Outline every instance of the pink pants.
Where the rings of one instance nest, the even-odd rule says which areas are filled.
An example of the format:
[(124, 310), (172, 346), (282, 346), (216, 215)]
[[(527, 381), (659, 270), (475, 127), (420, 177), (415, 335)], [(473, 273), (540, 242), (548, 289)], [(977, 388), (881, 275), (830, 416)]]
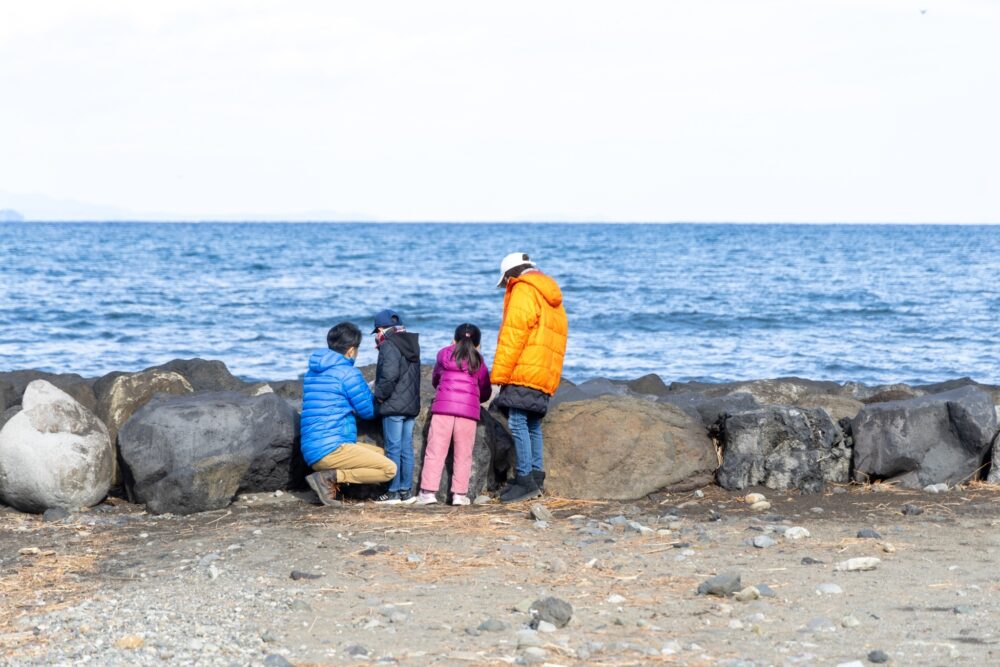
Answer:
[(451, 489), (453, 494), (467, 495), (472, 463), (472, 453), (475, 442), (477, 421), (462, 417), (434, 414), (431, 419), (424, 459), (420, 487), (422, 491), (436, 493), (439, 487), (442, 472), (452, 439), (454, 439), (453, 471)]

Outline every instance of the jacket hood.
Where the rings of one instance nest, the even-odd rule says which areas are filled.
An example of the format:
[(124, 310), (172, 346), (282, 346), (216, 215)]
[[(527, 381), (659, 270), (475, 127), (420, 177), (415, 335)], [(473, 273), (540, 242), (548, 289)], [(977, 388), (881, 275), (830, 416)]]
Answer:
[(314, 372), (321, 373), (335, 366), (346, 365), (354, 366), (354, 360), (347, 358), (339, 352), (327, 349), (317, 349), (311, 356), (309, 360), (309, 369)]
[(386, 342), (394, 344), (400, 351), (402, 355), (408, 362), (415, 363), (419, 363), (420, 359), (420, 354), (418, 338), (419, 334), (407, 332), (398, 332), (390, 335), (386, 338)]
[(538, 271), (526, 273), (510, 281), (511, 285), (521, 282), (529, 284), (540, 293), (550, 306), (557, 308), (562, 304), (563, 298), (561, 290), (556, 281), (546, 274)]

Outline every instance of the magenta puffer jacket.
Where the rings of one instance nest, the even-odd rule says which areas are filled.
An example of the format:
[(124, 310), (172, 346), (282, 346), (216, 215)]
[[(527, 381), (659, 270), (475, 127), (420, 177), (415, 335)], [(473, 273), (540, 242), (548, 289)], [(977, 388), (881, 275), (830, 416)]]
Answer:
[(454, 345), (439, 350), (433, 371), (432, 384), (437, 390), (431, 408), (433, 414), (448, 415), (478, 420), (480, 416), (480, 404), (489, 399), (491, 392), (489, 370), (484, 362), (475, 374), (471, 374), (457, 365), (453, 357)]

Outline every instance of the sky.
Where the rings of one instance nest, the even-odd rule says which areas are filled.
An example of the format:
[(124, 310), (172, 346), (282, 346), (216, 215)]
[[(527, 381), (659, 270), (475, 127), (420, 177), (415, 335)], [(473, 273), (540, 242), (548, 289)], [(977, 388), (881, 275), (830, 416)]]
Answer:
[(17, 208), (29, 218), (264, 219), (507, 221), (534, 220), (804, 222), (1000, 222), (1000, 3), (993, 0), (695, 0), (441, 2), (432, 1), (87, 0), (0, 0), (0, 208)]

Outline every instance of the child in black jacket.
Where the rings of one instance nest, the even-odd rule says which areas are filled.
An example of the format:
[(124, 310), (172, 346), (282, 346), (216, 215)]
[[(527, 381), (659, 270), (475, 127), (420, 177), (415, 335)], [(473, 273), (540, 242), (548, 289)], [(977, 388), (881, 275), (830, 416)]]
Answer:
[(407, 332), (398, 314), (391, 310), (383, 310), (375, 316), (373, 333), (376, 337), (378, 357), (373, 393), (378, 404), (378, 411), (382, 418), (385, 455), (396, 464), (397, 472), (388, 489), (376, 502), (388, 504), (411, 503), (416, 500), (413, 490), (413, 470), (414, 456), (412, 439), (415, 417), (420, 413), (420, 387), (421, 373), (418, 334)]

